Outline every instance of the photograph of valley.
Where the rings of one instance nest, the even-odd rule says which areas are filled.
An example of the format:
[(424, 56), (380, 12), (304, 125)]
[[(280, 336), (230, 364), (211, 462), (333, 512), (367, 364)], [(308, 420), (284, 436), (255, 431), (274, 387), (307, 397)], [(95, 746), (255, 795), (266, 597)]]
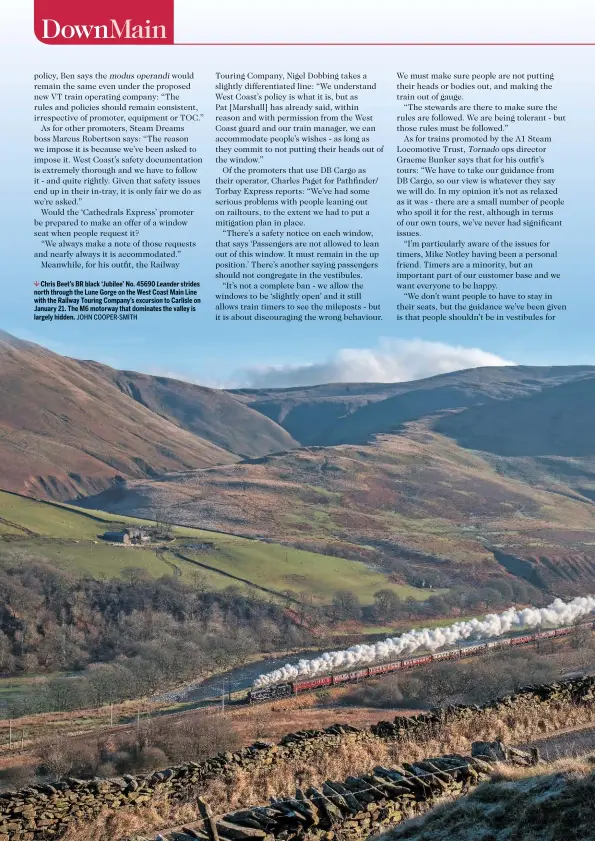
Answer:
[(66, 356), (0, 331), (0, 841), (190, 841), (363, 841), (368, 838), (459, 841), (595, 839), (595, 595), (595, 365), (472, 367), (408, 382), (344, 382), (276, 388), (218, 389)]

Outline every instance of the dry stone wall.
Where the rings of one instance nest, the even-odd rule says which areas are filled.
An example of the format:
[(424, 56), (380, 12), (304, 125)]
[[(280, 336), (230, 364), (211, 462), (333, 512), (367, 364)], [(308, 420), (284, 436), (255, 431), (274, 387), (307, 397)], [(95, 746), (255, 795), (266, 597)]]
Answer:
[(378, 765), (368, 774), (348, 777), (340, 782), (328, 780), (319, 788), (297, 789), (294, 797), (273, 798), (270, 805), (238, 810), (217, 818), (206, 815), (198, 823), (170, 829), (157, 835), (158, 841), (271, 841), (331, 841), (336, 838), (346, 841), (358, 841), (430, 808), (438, 799), (458, 797), (491, 775), (493, 762), (506, 760), (529, 765), (537, 759), (520, 751), (509, 752), (500, 742), (490, 743), (474, 743), (471, 757), (453, 754), (388, 768)]
[(183, 802), (199, 794), (208, 781), (241, 769), (248, 772), (270, 767), (273, 774), (274, 765), (300, 757), (306, 761), (312, 749), (334, 750), (346, 736), (370, 740), (376, 739), (370, 732), (345, 725), (335, 725), (325, 730), (306, 731), (285, 736), (277, 746), (259, 741), (234, 753), (224, 753), (199, 763), (192, 762), (143, 775), (124, 775), (118, 778), (87, 780), (68, 778), (52, 784), (36, 785), (13, 792), (0, 793), (0, 841), (38, 841), (58, 838), (74, 822), (87, 822), (98, 816), (102, 811), (143, 806), (155, 798)]
[[(340, 724), (321, 730), (309, 730), (288, 734), (276, 745), (259, 742), (233, 753), (224, 753), (200, 763), (189, 763), (148, 774), (107, 779), (84, 780), (66, 779), (52, 785), (42, 784), (15, 791), (0, 793), (0, 841), (42, 841), (59, 838), (72, 822), (88, 822), (103, 811), (144, 806), (154, 798), (181, 802), (196, 798), (209, 780), (241, 770), (246, 773), (270, 768), (273, 775), (277, 764), (299, 760), (307, 767), (308, 757), (321, 750), (334, 751), (346, 739), (364, 742), (401, 739), (424, 741), (445, 731), (454, 722), (466, 720), (472, 729), (476, 715), (479, 728), (483, 711), (492, 710), (514, 717), (516, 710), (519, 714), (529, 706), (538, 707), (543, 704), (592, 705), (595, 699), (595, 678), (582, 678), (545, 686), (530, 686), (511, 696), (494, 701), (482, 708), (458, 706), (433, 711), (410, 718), (399, 716), (391, 722), (381, 722), (366, 730)], [(477, 729), (476, 735), (481, 737), (481, 730)]]
[(555, 683), (542, 685), (528, 685), (512, 695), (500, 697), (481, 706), (475, 705), (453, 705), (437, 709), (411, 717), (397, 717), (392, 721), (381, 721), (371, 727), (371, 732), (383, 739), (411, 740), (422, 743), (433, 738), (439, 738), (454, 725), (467, 722), (471, 731), (476, 726), (480, 727), (485, 714), (494, 713), (499, 717), (512, 723), (533, 710), (539, 713), (542, 718), (547, 709), (582, 707), (595, 704), (595, 677), (582, 677)]

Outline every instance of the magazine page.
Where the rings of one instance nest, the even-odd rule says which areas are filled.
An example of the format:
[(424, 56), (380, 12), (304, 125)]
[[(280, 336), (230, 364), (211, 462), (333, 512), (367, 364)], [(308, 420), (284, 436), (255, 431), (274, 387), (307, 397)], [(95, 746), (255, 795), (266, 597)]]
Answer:
[[(359, 841), (386, 832), (396, 838), (491, 838), (504, 829), (514, 839), (565, 838), (570, 813), (581, 838), (590, 837), (581, 787), (593, 782), (583, 756), (593, 749), (595, 666), (595, 358), (593, 347), (592, 245), (594, 12), (585, 0), (421, 3), (237, 0), (206, 6), (188, 0), (38, 0), (6, 7), (3, 32), (2, 245), (0, 344), (0, 841), (188, 841)], [(530, 799), (557, 774), (546, 836)], [(433, 809), (446, 794), (453, 803), (446, 811)]]

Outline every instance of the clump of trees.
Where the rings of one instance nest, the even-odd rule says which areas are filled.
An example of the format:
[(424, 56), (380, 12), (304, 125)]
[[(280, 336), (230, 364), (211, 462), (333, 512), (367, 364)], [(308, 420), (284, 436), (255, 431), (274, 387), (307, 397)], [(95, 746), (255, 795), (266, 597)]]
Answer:
[(377, 590), (372, 605), (362, 605), (356, 594), (348, 590), (337, 590), (333, 598), (329, 618), (334, 621), (361, 620), (371, 623), (386, 624), (387, 622), (408, 621), (416, 622), (438, 618), (456, 617), (498, 609), (505, 609), (512, 604), (543, 603), (544, 594), (525, 582), (513, 579), (495, 578), (484, 586), (473, 589), (463, 586), (455, 587), (442, 594), (431, 595), (427, 600), (417, 600), (413, 598), (402, 599), (395, 590), (388, 588)]
[[(144, 720), (139, 727), (120, 736), (90, 736), (85, 740), (59, 735), (49, 736), (35, 749), (40, 762), (37, 768), (28, 768), (31, 779), (35, 776), (52, 781), (68, 776), (83, 778), (98, 776), (105, 777), (146, 772), (165, 767), (169, 764), (180, 764), (192, 761), (198, 762), (221, 752), (237, 750), (243, 740), (231, 720), (217, 713), (205, 712), (181, 719), (162, 719)], [(10, 769), (5, 776), (11, 783), (17, 769)]]
[(81, 578), (42, 562), (32, 560), (0, 568), (0, 671), (6, 676), (60, 673), (68, 674), (29, 685), (25, 694), (11, 701), (11, 715), (94, 706), (152, 693), (201, 674), (233, 667), (252, 653), (291, 648), (307, 643), (311, 636), (281, 605), (243, 593), (233, 587), (221, 592), (210, 592), (174, 576), (152, 579), (141, 569), (129, 569), (122, 578), (105, 580)]

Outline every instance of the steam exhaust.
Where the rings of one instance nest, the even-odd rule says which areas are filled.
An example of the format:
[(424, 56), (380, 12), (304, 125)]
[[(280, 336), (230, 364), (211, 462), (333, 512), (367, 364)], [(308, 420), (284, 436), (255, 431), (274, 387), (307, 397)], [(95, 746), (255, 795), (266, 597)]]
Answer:
[(350, 670), (355, 667), (367, 666), (413, 654), (420, 649), (432, 652), (455, 645), (460, 642), (500, 637), (511, 631), (523, 628), (534, 629), (542, 626), (557, 627), (569, 625), (595, 610), (595, 596), (575, 597), (567, 603), (558, 598), (545, 608), (528, 607), (520, 610), (512, 607), (500, 614), (489, 614), (482, 619), (475, 618), (434, 629), (414, 629), (395, 637), (372, 644), (358, 644), (345, 650), (328, 652), (309, 660), (305, 659), (294, 665), (288, 664), (269, 673), (260, 675), (254, 683), (255, 689), (282, 682), (308, 678), (343, 670)]

